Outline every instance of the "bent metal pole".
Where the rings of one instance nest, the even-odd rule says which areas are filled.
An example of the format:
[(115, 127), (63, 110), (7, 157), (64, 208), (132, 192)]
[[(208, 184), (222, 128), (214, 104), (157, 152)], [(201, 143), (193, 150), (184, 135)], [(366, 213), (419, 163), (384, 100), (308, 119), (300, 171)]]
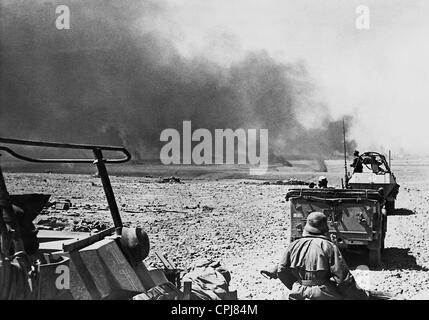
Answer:
[(107, 171), (101, 149), (94, 149), (93, 152), (96, 159), (94, 162), (98, 169), (98, 173), (101, 179), (109, 207), (110, 212), (112, 217), (117, 234), (120, 235), (122, 230), (123, 225), (121, 219), (116, 201), (109, 177)]

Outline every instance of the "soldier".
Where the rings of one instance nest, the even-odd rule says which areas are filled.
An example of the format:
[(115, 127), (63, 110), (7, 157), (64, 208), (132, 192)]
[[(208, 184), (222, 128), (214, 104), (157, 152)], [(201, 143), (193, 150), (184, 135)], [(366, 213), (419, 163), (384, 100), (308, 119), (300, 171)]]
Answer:
[(318, 180), (318, 188), (327, 188), (328, 186), (328, 181), (326, 177), (322, 176), (320, 176)]
[(354, 155), (353, 163), (350, 166), (354, 168), (353, 172), (356, 173), (362, 173), (363, 171), (363, 165), (361, 161), (358, 159), (360, 159), (359, 155), (359, 151), (355, 150), (353, 155)]
[(308, 215), (307, 222), (303, 231), (303, 237), (291, 243), (278, 266), (277, 271), (277, 276), (286, 286), (290, 290), (289, 299), (298, 300), (308, 299), (315, 300), (369, 299), (370, 295), (369, 291), (364, 290), (358, 287), (353, 276), (350, 271), (337, 246), (329, 240), (327, 218), (322, 212), (313, 212)]

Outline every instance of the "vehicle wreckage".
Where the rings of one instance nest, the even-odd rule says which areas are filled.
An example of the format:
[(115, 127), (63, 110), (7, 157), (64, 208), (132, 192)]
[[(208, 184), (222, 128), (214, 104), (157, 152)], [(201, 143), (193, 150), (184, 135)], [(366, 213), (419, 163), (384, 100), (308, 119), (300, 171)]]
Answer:
[[(88, 299), (93, 300), (108, 299), (159, 300), (202, 299), (223, 300), (233, 300), (237, 298), (236, 291), (229, 292), (230, 273), (217, 261), (196, 261), (186, 270), (177, 269), (162, 253), (155, 252), (165, 268), (148, 270), (143, 260), (149, 255), (150, 246), (148, 234), (140, 227), (124, 228), (105, 164), (116, 163), (125, 163), (131, 159), (130, 153), (122, 147), (56, 143), (0, 138), (0, 151), (20, 160), (36, 163), (62, 164), (67, 163), (95, 164), (101, 180), (114, 226), (93, 234), (46, 230), (37, 230), (33, 221), (50, 199), (50, 194), (9, 194), (6, 185), (2, 169), (0, 164), (0, 299)], [(50, 148), (78, 150), (85, 150), (93, 153), (94, 157), (87, 159), (43, 159), (30, 157), (16, 152), (10, 145), (16, 145), (34, 148)], [(120, 153), (124, 157), (109, 159), (104, 157), (103, 152)]]

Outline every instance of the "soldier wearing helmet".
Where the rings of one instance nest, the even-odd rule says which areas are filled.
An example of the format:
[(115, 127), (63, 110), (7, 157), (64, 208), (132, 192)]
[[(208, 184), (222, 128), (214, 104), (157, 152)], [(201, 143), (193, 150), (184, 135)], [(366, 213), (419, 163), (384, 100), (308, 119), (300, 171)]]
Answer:
[(328, 181), (326, 177), (324, 176), (320, 176), (318, 180), (318, 188), (327, 188), (328, 186)]
[(355, 169), (352, 171), (355, 173), (362, 173), (363, 171), (363, 165), (361, 159), (360, 161), (359, 151), (355, 150), (353, 154), (354, 157), (353, 162), (350, 166)]
[(302, 299), (321, 300), (362, 299), (368, 299), (370, 295), (369, 291), (364, 290), (358, 287), (353, 276), (350, 271), (337, 246), (329, 239), (328, 230), (327, 218), (322, 212), (313, 212), (308, 215), (306, 224), (303, 231), (303, 237), (293, 242), (289, 245), (278, 266), (277, 271), (277, 276), (286, 286), (290, 290), (289, 299), (304, 300)]

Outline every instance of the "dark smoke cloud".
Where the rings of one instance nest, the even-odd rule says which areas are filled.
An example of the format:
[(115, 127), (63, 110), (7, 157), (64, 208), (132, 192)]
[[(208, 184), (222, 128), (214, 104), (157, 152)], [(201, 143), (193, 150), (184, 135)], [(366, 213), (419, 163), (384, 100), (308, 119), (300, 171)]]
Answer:
[[(18, 1), (2, 0), (1, 4), (0, 135), (11, 137), (108, 144), (122, 144), (128, 147), (137, 159), (158, 159), (160, 146), (159, 135), (164, 128), (181, 128), (183, 120), (191, 120), (193, 128), (269, 128), (270, 154), (279, 158), (308, 157), (319, 158), (331, 156), (343, 151), (342, 121), (332, 121), (323, 105), (313, 100), (313, 83), (302, 64), (281, 64), (264, 52), (249, 53), (246, 58), (228, 68), (218, 66), (202, 57), (190, 59), (182, 57), (168, 40), (153, 32), (138, 29), (135, 22), (139, 19), (149, 19), (163, 11), (162, 2), (140, 1), (82, 1)], [(69, 5), (72, 17), (70, 30), (59, 31), (54, 27), (56, 6), (62, 4)], [(301, 112), (318, 113), (321, 125), (314, 129), (305, 128), (298, 119)], [(353, 150), (354, 140), (348, 143), (348, 150)]]

